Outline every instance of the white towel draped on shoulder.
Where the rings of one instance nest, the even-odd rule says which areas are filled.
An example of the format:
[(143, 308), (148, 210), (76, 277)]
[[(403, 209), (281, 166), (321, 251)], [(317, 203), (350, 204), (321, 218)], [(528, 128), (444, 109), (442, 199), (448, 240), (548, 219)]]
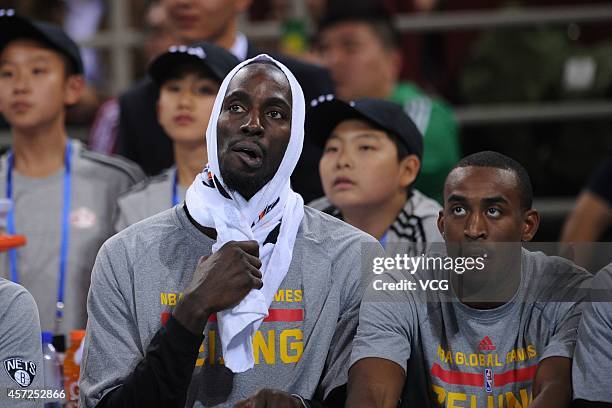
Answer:
[[(240, 64), (231, 71), (224, 80), (217, 95), (207, 130), (208, 166), (196, 178), (186, 193), (186, 204), (190, 214), (201, 225), (217, 230), (217, 240), (211, 249), (214, 253), (229, 241), (256, 240), (259, 244), (260, 258), (262, 262), (263, 286), (261, 290), (252, 290), (236, 307), (217, 313), (220, 335), (225, 365), (234, 372), (244, 372), (254, 366), (252, 343), (254, 334), (266, 317), (273, 298), (288, 271), (298, 230), (304, 214), (304, 205), (302, 197), (291, 189), (289, 179), (299, 159), (303, 145), (305, 105), (302, 90), (292, 73), (282, 64), (267, 55), (263, 54)], [(279, 67), (288, 79), (291, 89), (292, 101), (291, 134), (287, 149), (275, 176), (248, 201), (236, 192), (231, 192), (224, 183), (220, 172), (217, 151), (217, 123), (229, 82), (242, 67), (257, 60), (267, 60)], [(264, 243), (269, 233), (280, 224), (280, 229), (276, 243)]]

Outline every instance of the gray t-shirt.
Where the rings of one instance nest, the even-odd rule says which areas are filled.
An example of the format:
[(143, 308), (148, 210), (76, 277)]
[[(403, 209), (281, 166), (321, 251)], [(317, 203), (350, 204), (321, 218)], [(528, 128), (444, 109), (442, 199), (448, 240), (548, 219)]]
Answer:
[(23, 287), (7, 280), (0, 278), (0, 365), (0, 408), (25, 407), (42, 407), (42, 402), (28, 401), (20, 399), (9, 399), (6, 389), (26, 390), (35, 389), (44, 387), (41, 335), (38, 312), (34, 299)]
[[(139, 183), (119, 198), (118, 205), (117, 218), (115, 222), (115, 230), (118, 232), (133, 224), (170, 208), (173, 206), (173, 194), (174, 182), (177, 171), (175, 165), (156, 176), (151, 177)], [(186, 190), (183, 186), (177, 185), (177, 196), (178, 202), (184, 201)]]
[(595, 401), (612, 403), (612, 381), (610, 377), (610, 368), (612, 364), (612, 263), (599, 272), (593, 280), (591, 301), (585, 305), (579, 330), (572, 370), (574, 399), (583, 399), (589, 401)]
[[(212, 319), (205, 328), (205, 336), (194, 370), (187, 398), (187, 407), (229, 406), (265, 387), (272, 387), (311, 398), (317, 389), (325, 394), (346, 382), (352, 339), (356, 329), (362, 292), (361, 265), (371, 264), (360, 259), (373, 253), (382, 255), (382, 249), (374, 238), (332, 217), (305, 206), (304, 218), (299, 229), (289, 270), (271, 305), (269, 317), (263, 322), (254, 338), (255, 367), (243, 373), (233, 374), (222, 365), (222, 356), (216, 322)], [(83, 407), (94, 407), (106, 392), (121, 384), (143, 357), (152, 338), (172, 312), (183, 291), (190, 283), (199, 257), (210, 254), (213, 241), (194, 227), (187, 218), (181, 204), (129, 227), (108, 240), (100, 251), (94, 269), (88, 302), (89, 317), (84, 356), (81, 368), (80, 394)]]
[[(542, 253), (522, 250), (522, 264), (519, 288), (510, 302), (491, 310), (476, 310), (460, 302), (451, 290), (444, 299), (441, 293), (428, 291), (428, 299), (423, 298), (425, 292), (399, 291), (375, 291), (368, 286), (361, 306), (359, 327), (353, 345), (351, 364), (369, 356), (390, 360), (401, 366), (407, 375), (401, 404), (411, 407), (438, 407), (461, 406), (478, 407), (519, 406), (526, 407), (531, 399), (532, 383), (539, 362), (550, 356), (572, 357), (581, 310), (580, 300), (585, 297), (591, 274), (561, 258), (547, 256)], [(389, 273), (381, 276), (390, 283), (412, 278), (405, 274)]]
[[(426, 196), (417, 190), (412, 190), (411, 196), (406, 202), (404, 206), (381, 240), (385, 249), (388, 254), (397, 254), (420, 255), (425, 249), (425, 243), (444, 241), (437, 227), (437, 221), (439, 212), (442, 208), (438, 202)], [(341, 213), (326, 197), (321, 197), (308, 205), (334, 216), (341, 218)]]
[[(70, 226), (65, 291), (65, 313), (60, 332), (65, 334), (74, 329), (84, 329), (86, 324), (86, 298), (92, 269), (97, 252), (104, 241), (114, 233), (112, 222), (118, 196), (144, 177), (142, 171), (133, 163), (117, 157), (110, 157), (87, 151), (80, 142), (72, 140), (71, 205), (69, 219)], [(32, 294), (38, 306), (43, 331), (53, 331), (57, 298), (61, 240), (64, 181), (64, 169), (46, 178), (30, 178), (13, 171), (13, 199), (15, 211), (15, 231), (27, 237), (27, 245), (17, 249), (19, 282)], [(7, 169), (6, 155), (0, 159), (0, 192), (6, 192)], [(0, 277), (10, 278), (8, 253), (0, 253)]]

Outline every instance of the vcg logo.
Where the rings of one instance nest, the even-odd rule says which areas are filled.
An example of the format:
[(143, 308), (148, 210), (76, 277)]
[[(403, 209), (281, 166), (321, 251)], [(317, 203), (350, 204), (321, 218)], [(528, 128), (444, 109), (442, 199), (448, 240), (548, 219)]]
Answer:
[(19, 385), (24, 388), (29, 386), (32, 382), (36, 374), (36, 364), (30, 361), (26, 361), (18, 358), (9, 358), (4, 361), (4, 367), (9, 377)]

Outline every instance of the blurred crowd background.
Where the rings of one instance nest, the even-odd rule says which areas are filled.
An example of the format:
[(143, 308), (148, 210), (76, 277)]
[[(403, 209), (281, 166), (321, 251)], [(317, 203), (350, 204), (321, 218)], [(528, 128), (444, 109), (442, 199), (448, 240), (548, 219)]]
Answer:
[[(535, 240), (556, 242), (559, 238), (564, 220), (573, 208), (576, 198), (598, 167), (612, 152), (612, 5), (611, 1), (557, 0), (379, 0), (380, 5), (390, 12), (400, 36), (401, 61), (380, 61), (398, 66), (400, 79), (422, 92), (440, 100), (450, 109), (459, 129), (460, 156), (483, 150), (495, 150), (513, 157), (527, 168), (534, 184), (535, 206), (543, 214), (543, 223)], [(112, 115), (113, 99), (144, 76), (147, 63), (170, 45), (177, 42), (164, 7), (157, 0), (0, 0), (0, 8), (14, 8), (24, 16), (60, 23), (82, 47), (89, 90), (81, 103), (68, 112), (69, 135), (90, 142), (92, 132), (113, 131), (100, 127), (100, 115)], [(253, 0), (238, 21), (238, 30), (260, 49), (279, 51), (313, 63), (332, 64), (334, 55), (315, 33), (323, 18), (333, 7), (340, 10), (357, 6), (361, 1), (319, 0)], [(10, 144), (10, 132), (5, 122), (0, 122), (0, 143), (5, 150)], [(224, 24), (224, 14), (210, 14), (210, 28)], [(356, 75), (380, 75), (380, 70), (373, 69)], [(234, 3), (238, 0), (214, 0), (209, 3)], [(608, 230), (600, 240), (610, 240), (612, 231)], [(351, 44), (345, 44), (345, 52), (351, 53)], [(344, 69), (338, 66), (332, 78)]]

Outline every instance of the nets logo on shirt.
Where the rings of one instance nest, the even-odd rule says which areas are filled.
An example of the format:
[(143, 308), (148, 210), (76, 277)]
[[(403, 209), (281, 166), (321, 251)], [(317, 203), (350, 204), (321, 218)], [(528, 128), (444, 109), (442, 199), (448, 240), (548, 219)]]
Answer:
[(33, 381), (35, 377), (37, 368), (35, 363), (31, 361), (24, 360), (17, 358), (11, 358), (4, 360), (3, 364), (6, 372), (12, 380), (20, 386), (24, 388), (29, 386)]

